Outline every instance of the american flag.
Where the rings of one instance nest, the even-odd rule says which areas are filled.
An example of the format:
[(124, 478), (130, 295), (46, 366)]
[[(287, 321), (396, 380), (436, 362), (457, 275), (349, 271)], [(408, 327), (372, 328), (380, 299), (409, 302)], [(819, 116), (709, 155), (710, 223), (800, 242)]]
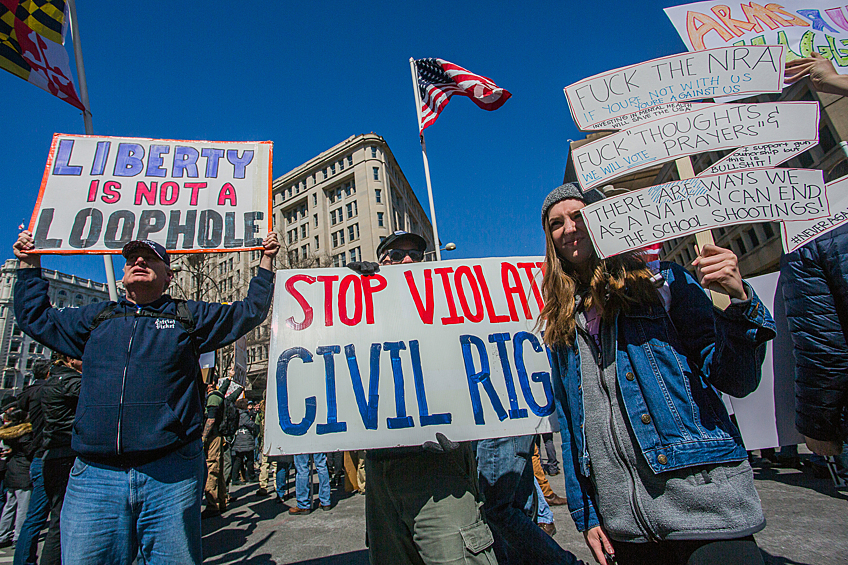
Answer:
[(650, 270), (655, 273), (659, 273), (659, 265), (660, 259), (659, 255), (662, 248), (663, 243), (656, 243), (639, 249), (635, 252), (641, 256)]
[(512, 94), (506, 90), (499, 87), (490, 79), (473, 73), (457, 65), (441, 59), (428, 58), (415, 61), (418, 78), (418, 85), (421, 102), (421, 120), (419, 127), (421, 131), (434, 123), (443, 109), (454, 94), (470, 97), (475, 104), (485, 110), (492, 111), (501, 107)]

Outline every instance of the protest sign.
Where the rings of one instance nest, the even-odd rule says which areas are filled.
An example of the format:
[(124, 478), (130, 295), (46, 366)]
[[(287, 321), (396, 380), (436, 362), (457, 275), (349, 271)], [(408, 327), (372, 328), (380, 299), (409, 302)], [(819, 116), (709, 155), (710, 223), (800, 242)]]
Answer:
[(120, 253), (124, 244), (133, 239), (151, 239), (178, 253), (245, 250), (259, 248), (265, 233), (271, 229), (270, 171), (272, 142), (229, 142), (183, 141), (54, 134), (38, 200), (29, 227), (34, 235), (36, 253)]
[(626, 129), (641, 123), (651, 121), (668, 116), (672, 114), (679, 114), (703, 109), (716, 104), (710, 103), (684, 102), (675, 102), (671, 103), (664, 103), (660, 105), (650, 106), (641, 109), (631, 113), (619, 115), (590, 125), (582, 129), (589, 130), (611, 130), (616, 131)]
[(725, 401), (730, 403), (744, 441), (746, 449), (750, 450), (776, 447), (801, 443), (805, 440), (795, 429), (795, 402), (794, 377), (795, 367), (792, 344), (778, 272), (746, 279), (772, 315), (775, 322), (777, 335), (775, 339), (766, 343), (766, 353), (763, 365), (761, 382), (754, 392), (743, 398), (724, 396)]
[(575, 123), (582, 130), (601, 129), (598, 124), (655, 106), (732, 94), (750, 95), (768, 92), (780, 92), (783, 86), (784, 50), (782, 46), (770, 45), (723, 47), (724, 48), (669, 56), (613, 70), (584, 79), (565, 88), (564, 92)]
[(799, 57), (808, 57), (814, 51), (833, 62), (838, 72), (848, 73), (848, 55), (844, 49), (848, 39), (848, 5), (835, 3), (829, 9), (823, 9), (820, 3), (803, 0), (787, 0), (763, 5), (753, 2), (741, 2), (737, 3), (719, 0), (692, 3), (674, 7), (665, 8), (665, 12), (689, 50), (694, 51), (733, 45), (781, 45), (787, 48), (786, 59), (790, 61)]
[(648, 122), (602, 138), (574, 149), (572, 158), (580, 185), (585, 190), (609, 183), (614, 178), (666, 162), (698, 153), (778, 142), (818, 141), (819, 106), (817, 102), (798, 101), (748, 104), (721, 104)]
[(582, 216), (599, 257), (606, 257), (713, 228), (743, 223), (821, 218), (828, 215), (829, 211), (822, 171), (801, 169), (761, 169), (707, 176), (653, 186), (604, 199), (583, 209)]
[(543, 304), (541, 293), (541, 257), (523, 258), (495, 258), (383, 266), (375, 276), (362, 276), (344, 268), (277, 271), (271, 331), (264, 452), (275, 455), (363, 449), (422, 444), (441, 432), (453, 441), (531, 434), (550, 430), (548, 419), (554, 411), (549, 358), (540, 336), (532, 330)]
[(826, 192), (829, 203), (830, 216), (810, 221), (792, 221), (783, 223), (781, 232), (784, 252), (789, 253), (795, 250), (818, 237), (848, 222), (848, 175), (826, 185)]
[(776, 142), (760, 145), (755, 145), (739, 148), (731, 154), (708, 167), (697, 176), (704, 176), (727, 172), (746, 170), (756, 168), (770, 168), (779, 165), (814, 146), (816, 141), (798, 141)]

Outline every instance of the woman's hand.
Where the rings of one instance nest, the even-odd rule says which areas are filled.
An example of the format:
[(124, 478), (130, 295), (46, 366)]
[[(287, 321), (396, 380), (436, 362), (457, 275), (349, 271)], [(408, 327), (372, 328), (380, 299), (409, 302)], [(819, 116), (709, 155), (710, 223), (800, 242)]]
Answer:
[(13, 245), (13, 253), (20, 261), (20, 265), (25, 268), (30, 267), (40, 267), (40, 255), (29, 252), (35, 248), (33, 237), (31, 232), (27, 230), (20, 231), (18, 239)]
[(691, 264), (695, 266), (699, 282), (704, 288), (723, 292), (732, 297), (746, 301), (747, 297), (741, 275), (738, 269), (738, 261), (736, 255), (730, 250), (710, 244), (702, 246), (699, 256)]
[(607, 564), (605, 553), (614, 556), (614, 549), (606, 534), (600, 525), (583, 532), (584, 538), (594, 557), (597, 562), (603, 565)]

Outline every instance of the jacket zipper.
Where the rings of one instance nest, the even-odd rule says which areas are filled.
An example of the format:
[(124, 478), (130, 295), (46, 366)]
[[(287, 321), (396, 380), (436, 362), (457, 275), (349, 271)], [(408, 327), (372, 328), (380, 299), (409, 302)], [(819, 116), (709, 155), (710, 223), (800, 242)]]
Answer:
[(630, 478), (630, 483), (628, 486), (630, 490), (635, 519), (642, 528), (650, 541), (659, 541), (659, 538), (655, 535), (650, 527), (647, 519), (643, 514), (636, 494), (636, 488), (635, 484), (638, 479), (635, 471), (627, 462), (615, 425), (614, 420), (612, 398), (612, 393), (607, 386), (603, 374), (603, 350), (596, 344), (594, 339), (591, 335), (578, 325), (577, 327), (586, 338), (592, 348), (597, 352), (597, 356), (599, 381), (602, 389), (607, 396), (611, 410), (609, 423), (615, 451), (620, 463), (627, 472)]
[(130, 338), (128, 343), (127, 352), (127, 359), (122, 377), (122, 383), (118, 410), (116, 450), (119, 456), (122, 452), (122, 444), (121, 440), (122, 434), (122, 413), (124, 396), (131, 349), (138, 320), (138, 313), (142, 309), (138, 308), (136, 314), (133, 320), (133, 324)]

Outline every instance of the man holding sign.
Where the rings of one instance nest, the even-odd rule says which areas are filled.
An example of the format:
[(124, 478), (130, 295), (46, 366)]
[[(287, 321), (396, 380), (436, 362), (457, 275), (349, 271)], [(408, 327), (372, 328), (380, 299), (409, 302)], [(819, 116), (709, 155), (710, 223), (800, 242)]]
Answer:
[[(397, 565), (419, 563), (471, 563), (490, 564), (495, 562), (492, 533), (483, 518), (480, 510), (482, 503), (477, 485), (475, 459), (469, 442), (456, 444), (437, 432), (438, 442), (427, 442), (422, 446), (372, 450), (367, 452), (366, 467), (368, 486), (366, 497), (366, 524), (371, 562)], [(408, 264), (422, 261), (427, 242), (416, 234), (397, 231), (381, 242), (376, 251), (381, 265)], [(378, 267), (372, 263), (355, 263), (350, 266), (363, 274), (374, 274)]]
[(169, 255), (163, 246), (151, 240), (133, 240), (123, 246), (125, 296), (117, 302), (94, 303), (80, 308), (53, 309), (50, 304), (47, 281), (43, 279), (31, 231), (22, 231), (13, 249), (21, 265), (15, 289), (15, 315), (21, 330), (54, 350), (84, 361), (79, 402), (73, 430), (72, 447), (78, 456), (70, 477), (62, 513), (62, 551), (65, 564), (129, 563), (140, 553), (146, 563), (201, 563), (200, 505), (205, 471), (202, 441), (203, 409), (199, 355), (231, 343), (264, 321), (273, 295), (273, 261), (279, 249), (277, 234), (271, 231), (262, 241), (263, 255), (245, 300), (228, 305), (176, 300), (164, 293), (173, 277)]

